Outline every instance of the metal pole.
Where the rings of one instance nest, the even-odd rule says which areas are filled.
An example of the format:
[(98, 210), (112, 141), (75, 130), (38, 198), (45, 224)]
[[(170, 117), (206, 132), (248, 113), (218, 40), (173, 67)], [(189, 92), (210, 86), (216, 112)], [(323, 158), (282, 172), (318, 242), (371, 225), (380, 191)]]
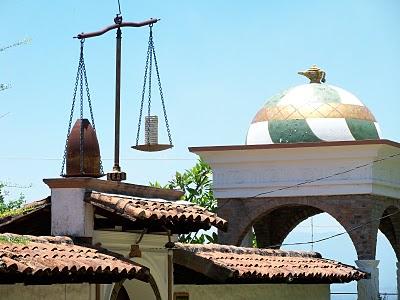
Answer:
[(116, 76), (115, 99), (115, 133), (114, 156), (114, 161), (113, 170), (111, 173), (107, 173), (107, 179), (114, 181), (121, 181), (126, 179), (126, 173), (121, 172), (121, 168), (119, 164), (119, 159), (120, 137), (120, 101), (121, 79), (121, 48), (122, 32), (119, 26), (117, 30), (116, 43)]
[(116, 76), (115, 99), (115, 137), (114, 158), (114, 162), (113, 171), (121, 172), (119, 164), (119, 153), (120, 131), (120, 98), (121, 76), (121, 45), (122, 33), (120, 28), (117, 29), (116, 44)]

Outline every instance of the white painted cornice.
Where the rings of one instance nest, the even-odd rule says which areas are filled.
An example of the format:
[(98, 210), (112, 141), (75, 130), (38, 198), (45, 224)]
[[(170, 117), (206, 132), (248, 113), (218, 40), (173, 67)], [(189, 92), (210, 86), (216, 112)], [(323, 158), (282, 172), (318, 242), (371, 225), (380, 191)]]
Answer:
[[(396, 143), (389, 141), (377, 141), (369, 143), (328, 143), (328, 146), (322, 143), (314, 146), (306, 145), (294, 145), (280, 148), (275, 146), (258, 147), (240, 146), (191, 148), (191, 151), (201, 156), (213, 168), (213, 177), (214, 193), (217, 198), (232, 198), (253, 197), (258, 194), (296, 185), (308, 181), (328, 177), (326, 179), (267, 194), (262, 197), (279, 197), (325, 195), (366, 194), (372, 194), (400, 198), (400, 156), (380, 162), (375, 161), (400, 152), (400, 149)], [(361, 168), (356, 167), (363, 165), (368, 165)], [(349, 172), (345, 171), (357, 168)], [(337, 173), (341, 175), (331, 176)]]

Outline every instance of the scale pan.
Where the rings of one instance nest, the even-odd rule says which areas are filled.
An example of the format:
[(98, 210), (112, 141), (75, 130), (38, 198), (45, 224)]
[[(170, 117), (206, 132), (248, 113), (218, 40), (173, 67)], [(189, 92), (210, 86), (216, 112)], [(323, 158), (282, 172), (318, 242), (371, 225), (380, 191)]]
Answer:
[(154, 152), (161, 151), (169, 149), (173, 147), (173, 145), (169, 144), (141, 144), (143, 145), (138, 145), (130, 147), (136, 150), (147, 152)]

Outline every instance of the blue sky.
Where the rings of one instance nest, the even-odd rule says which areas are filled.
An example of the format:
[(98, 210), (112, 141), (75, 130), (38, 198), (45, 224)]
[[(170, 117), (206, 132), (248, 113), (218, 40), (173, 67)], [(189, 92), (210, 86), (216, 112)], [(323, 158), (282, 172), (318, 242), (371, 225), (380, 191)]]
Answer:
[[(307, 82), (296, 72), (316, 63), (327, 72), (327, 83), (342, 87), (357, 95), (372, 111), (380, 124), (384, 138), (400, 141), (397, 120), (400, 106), (398, 96), (400, 61), (400, 1), (373, 1), (195, 1), (133, 1), (121, 0), (122, 12), (125, 20), (139, 21), (152, 17), (162, 18), (154, 28), (154, 36), (171, 129), (175, 146), (172, 150), (154, 154), (135, 152), (130, 148), (135, 139), (148, 34), (148, 28), (123, 30), (123, 45), (121, 149), (121, 166), (128, 175), (128, 181), (143, 184), (156, 180), (164, 183), (178, 170), (184, 170), (195, 163), (196, 157), (187, 151), (187, 146), (243, 144), (250, 121), (266, 99), (283, 89)], [(11, 189), (12, 193), (24, 192), (29, 202), (49, 195), (47, 187), (41, 182), (42, 178), (59, 177), (79, 52), (79, 42), (71, 37), (81, 32), (97, 30), (112, 23), (117, 9), (116, 1), (77, 1), (54, 1), (2, 0), (0, 12), (0, 47), (27, 37), (33, 38), (31, 44), (14, 48), (0, 53), (0, 83), (9, 83), (13, 87), (0, 93), (0, 115), (10, 113), (0, 119), (0, 180), (24, 186), (33, 185), (27, 189)], [(87, 40), (85, 44), (86, 67), (94, 108), (95, 118), (105, 169), (110, 170), (112, 166), (113, 144), (114, 71), (115, 33), (111, 32), (99, 38)], [(158, 94), (154, 93), (154, 111), (161, 116)]]

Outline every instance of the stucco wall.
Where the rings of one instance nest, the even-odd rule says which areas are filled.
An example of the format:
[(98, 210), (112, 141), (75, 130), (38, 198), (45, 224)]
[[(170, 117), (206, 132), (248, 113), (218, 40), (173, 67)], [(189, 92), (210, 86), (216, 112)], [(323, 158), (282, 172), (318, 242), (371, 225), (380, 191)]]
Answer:
[[(133, 261), (148, 267), (157, 287), (162, 299), (168, 299), (168, 251), (164, 246), (168, 241), (167, 235), (145, 234), (142, 238), (140, 242), (141, 257), (137, 257), (131, 258)], [(95, 244), (98, 242), (105, 248), (128, 257), (131, 249), (131, 245), (140, 239), (140, 233), (95, 230), (93, 238)], [(143, 283), (135, 280), (127, 280), (123, 283), (125, 288), (132, 299), (142, 299), (151, 300), (155, 299), (154, 293), (149, 283)], [(109, 299), (112, 289), (112, 285), (108, 285), (102, 288), (102, 294), (105, 299)]]
[(23, 300), (27, 299), (32, 300), (95, 300), (95, 285), (83, 284), (75, 284), (65, 285), (61, 284), (51, 285), (31, 285), (25, 286), (22, 284), (17, 284), (13, 285), (0, 285), (0, 300)]
[(257, 285), (175, 285), (174, 292), (189, 292), (189, 300), (219, 299), (217, 300), (259, 300), (263, 299), (284, 300), (292, 299), (299, 300), (307, 300), (311, 299), (316, 300), (326, 300), (330, 299), (330, 289), (329, 285), (308, 285), (286, 284), (259, 284)]
[(398, 148), (390, 145), (381, 145), (377, 144), (365, 145), (353, 145), (285, 148), (250, 149), (243, 145), (241, 149), (218, 151), (193, 151), (204, 159), (213, 169), (213, 186), (214, 196), (219, 199), (226, 198), (235, 198), (252, 197), (259, 193), (293, 185), (309, 180), (325, 177), (337, 173), (341, 174), (291, 189), (285, 189), (274, 192), (273, 197), (280, 197), (330, 195), (369, 194), (374, 190), (374, 194), (392, 197), (398, 195), (400, 187), (398, 165), (394, 160), (386, 160), (388, 165), (384, 167), (383, 171), (379, 173), (380, 166), (384, 166), (381, 162), (375, 163), (373, 167), (369, 165), (346, 173), (344, 171), (357, 166), (371, 163), (375, 160), (386, 156), (385, 153), (398, 153)]
[(156, 300), (156, 297), (150, 285), (147, 283), (142, 282), (138, 280), (129, 280), (131, 281), (127, 281), (123, 284), (131, 300), (141, 299), (152, 300)]

